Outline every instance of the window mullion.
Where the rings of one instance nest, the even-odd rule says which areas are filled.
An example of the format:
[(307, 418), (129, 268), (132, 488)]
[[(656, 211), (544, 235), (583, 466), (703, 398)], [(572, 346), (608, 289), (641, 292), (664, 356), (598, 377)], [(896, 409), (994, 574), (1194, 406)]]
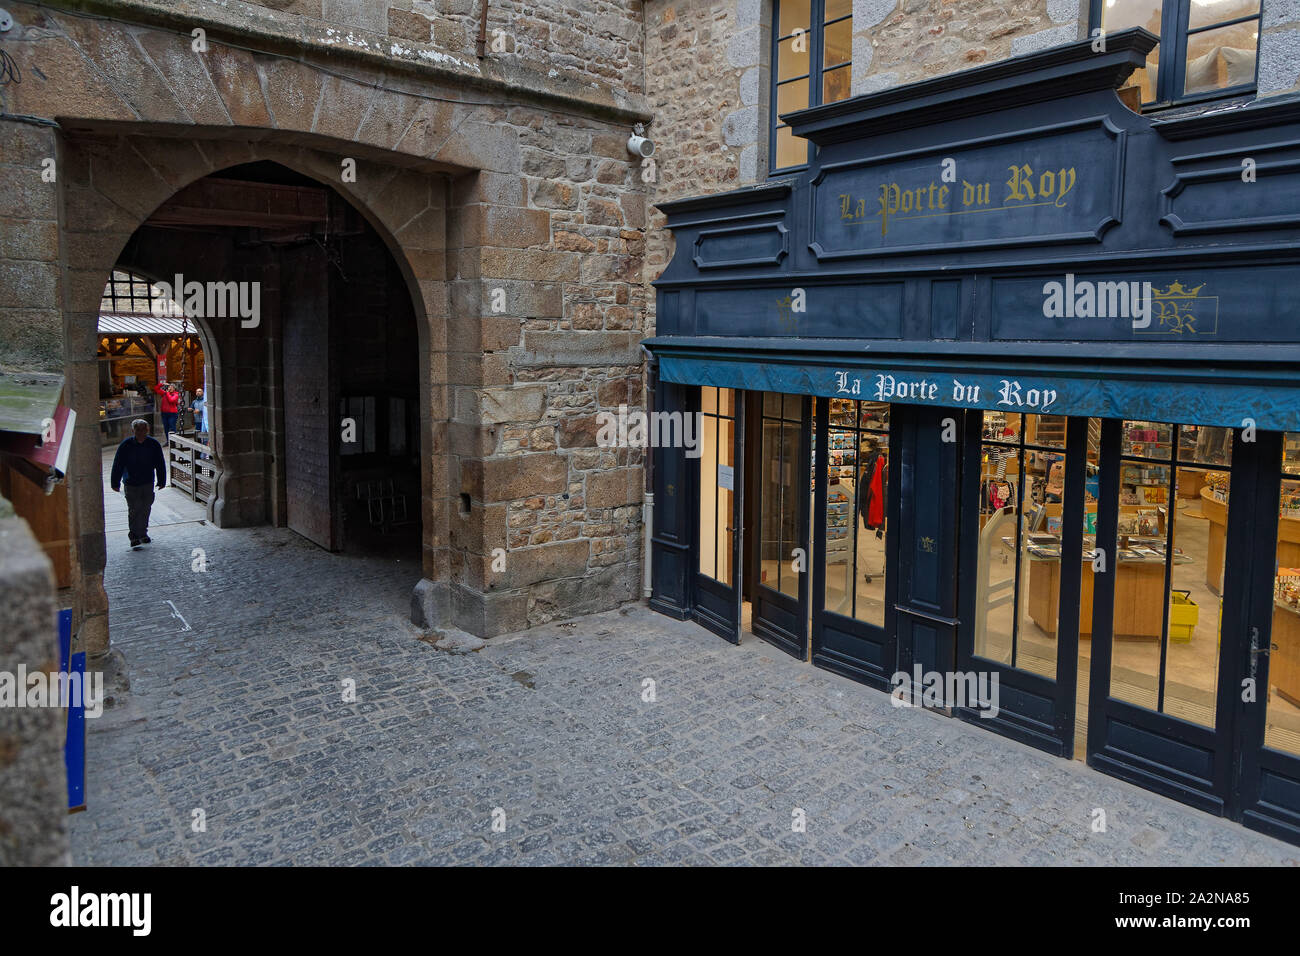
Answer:
[[(1174, 0), (1172, 15), (1164, 17), (1162, 24), (1160, 83), (1163, 102), (1172, 102), (1179, 99), (1185, 86), (1186, 68), (1185, 50), (1191, 0)], [(1173, 67), (1167, 70), (1166, 63)]]
[(824, 39), (824, 0), (811, 0), (810, 5), (809, 83), (810, 105), (817, 106), (822, 104), (822, 74)]

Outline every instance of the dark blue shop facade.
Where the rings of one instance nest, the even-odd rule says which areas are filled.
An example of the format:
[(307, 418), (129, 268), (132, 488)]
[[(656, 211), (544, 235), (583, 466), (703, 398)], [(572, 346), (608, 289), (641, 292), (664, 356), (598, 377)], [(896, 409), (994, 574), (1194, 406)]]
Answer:
[[(806, 170), (735, 192), (663, 203), (676, 253), (657, 283), (657, 335), (648, 341), (656, 411), (697, 416), (699, 445), (654, 450), (651, 607), (736, 641), (746, 629), (796, 657), (895, 696), (932, 674), (941, 690), (923, 702), (1002, 734), (1296, 843), (1300, 838), (1300, 98), (1229, 102), (1142, 116), (1126, 108), (1115, 92), (1157, 42), (1149, 32), (1135, 29), (1061, 47), (781, 117), (817, 147)], [(996, 707), (964, 689), (996, 686)]]

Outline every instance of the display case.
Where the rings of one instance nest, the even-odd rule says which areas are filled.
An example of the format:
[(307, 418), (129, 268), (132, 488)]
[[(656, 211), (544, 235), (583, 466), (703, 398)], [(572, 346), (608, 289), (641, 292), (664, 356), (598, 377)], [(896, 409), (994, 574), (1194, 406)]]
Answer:
[(144, 418), (152, 423), (154, 418), (154, 400), (152, 396), (146, 397), (134, 391), (126, 391), (121, 394), (101, 400), (99, 404), (99, 419), (103, 444), (117, 444), (131, 433), (130, 422), (137, 418)]
[[(1164, 623), (1162, 595), (1165, 589), (1166, 546), (1163, 538), (1120, 534), (1117, 557), (1125, 572), (1116, 576), (1114, 614), (1117, 638), (1157, 641), (1161, 637)], [(1031, 619), (1049, 636), (1055, 637), (1059, 611), (1061, 543), (1059, 534), (1027, 534), (1026, 555), (1028, 562), (1028, 608)], [(1084, 535), (1080, 601), (1080, 638), (1091, 638), (1092, 607), (1094, 587), (1093, 558), (1096, 536)], [(1172, 551), (1173, 564), (1190, 564), (1192, 559), (1177, 548)], [(1004, 536), (1002, 544), (1009, 550), (1014, 550), (1014, 538)]]

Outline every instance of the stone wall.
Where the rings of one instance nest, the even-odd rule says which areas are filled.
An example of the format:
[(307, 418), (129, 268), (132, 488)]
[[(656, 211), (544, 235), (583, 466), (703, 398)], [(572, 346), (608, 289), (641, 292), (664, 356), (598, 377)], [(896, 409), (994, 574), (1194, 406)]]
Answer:
[(501, 80), (522, 90), (552, 90), (599, 101), (627, 103), (643, 89), (641, 0), (489, 0), (484, 57), (476, 55), (482, 0), (219, 0), (63, 0), (54, 6), (91, 11), (125, 21), (149, 22), (162, 21), (187, 34), (196, 28), (234, 31), (239, 34), (322, 48), (337, 56), (371, 58), (412, 65), (433, 65), (462, 74), (468, 84), (487, 78)]
[(1075, 40), (1087, 34), (1088, 0), (1011, 0), (1005, 3), (992, 3), (988, 0), (854, 0), (853, 95), (940, 75)]
[[(656, 120), (647, 132), (656, 143), (653, 202), (730, 190), (767, 177), (767, 127), (769, 123), (770, 0), (646, 0), (646, 97)], [(672, 237), (663, 226), (665, 218), (652, 207), (646, 253), (646, 283), (662, 273), (672, 255)]]
[[(64, 865), (69, 862), (67, 829), (67, 785), (63, 754), (65, 711), (57, 707), (32, 708), (0, 707), (0, 866)], [(56, 610), (51, 566), (23, 520), (15, 517), (7, 501), (0, 497), (0, 594), (0, 671), (16, 675), (21, 664), (29, 674), (58, 672), (59, 656)]]
[(1261, 96), (1281, 94), (1300, 90), (1300, 3), (1295, 0), (1263, 0), (1263, 10), (1258, 79), (1258, 89)]
[(0, 126), (0, 175), (10, 187), (0, 190), (0, 342), (3, 346), (5, 364), (12, 369), (56, 371), (62, 366), (62, 337), (48, 335), (49, 329), (61, 326), (59, 306), (58, 243), (58, 191), (42, 187), (43, 160), (56, 158), (58, 146), (54, 127), (22, 123), (6, 123)]
[(459, 499), (450, 520), (452, 555), (450, 599), (464, 628), (479, 634), (493, 634), (635, 599), (640, 560), (637, 513), (642, 482), (638, 452), (596, 448), (596, 413), (623, 404), (641, 407), (639, 340), (645, 336), (646, 292), (642, 285), (646, 205), (643, 186), (625, 146), (626, 131), (572, 117), (557, 118), (549, 125), (531, 111), (515, 108), (496, 119), (518, 144), (516, 175), (487, 174), (453, 183), (448, 238), (453, 324), (450, 330), (449, 380), (455, 386), (450, 428), (453, 467), (459, 466)]
[[(393, 254), (418, 317), (424, 579), (414, 602), (425, 624), (455, 624), (485, 636), (635, 598), (640, 556), (636, 523), (642, 480), (639, 456), (625, 449), (595, 449), (594, 414), (640, 403), (641, 338), (646, 334), (645, 245), (646, 190), (624, 146), (633, 122), (649, 118), (629, 90), (640, 88), (641, 64), (627, 52), (628, 83), (617, 89), (567, 82), (557, 63), (555, 76), (485, 61), (480, 70), (434, 57), (407, 57), (309, 36), (306, 22), (262, 32), (256, 19), (233, 20), (236, 5), (140, 2), (65, 4), (132, 16), (131, 24), (21, 3), (6, 4), (18, 23), (5, 46), (18, 60), (25, 82), (5, 88), (8, 110), (33, 119), (0, 124), (1, 160), (22, 173), (6, 208), (13, 219), (56, 225), (53, 239), (8, 267), (6, 288), (22, 287), (0, 320), (21, 331), (12, 348), (0, 338), (0, 363), (62, 368), (80, 419), (69, 480), (80, 573), (76, 622), (87, 650), (107, 650), (107, 609), (102, 587), (105, 551), (96, 407), (95, 313), (104, 281), (137, 232), (153, 210), (196, 179), (242, 163), (272, 160), (334, 188), (370, 221)], [(283, 520), (284, 413), (281, 345), (270, 327), (221, 337), (219, 363), (240, 373), (214, 382), (213, 419), (224, 466), (247, 456), (248, 469), (232, 468), (224, 525)], [(229, 279), (262, 279), (264, 297), (280, 293), (273, 263), (219, 256)], [(197, 11), (208, 17), (207, 52), (191, 49), (187, 19)], [(610, 8), (592, 5), (561, 17), (594, 30)], [(58, 156), (58, 182), (41, 182), (41, 160)], [(356, 162), (355, 183), (339, 175), (344, 158)], [(296, 4), (279, 13), (308, 14), (310, 4)], [(345, 16), (332, 4), (320, 16)]]

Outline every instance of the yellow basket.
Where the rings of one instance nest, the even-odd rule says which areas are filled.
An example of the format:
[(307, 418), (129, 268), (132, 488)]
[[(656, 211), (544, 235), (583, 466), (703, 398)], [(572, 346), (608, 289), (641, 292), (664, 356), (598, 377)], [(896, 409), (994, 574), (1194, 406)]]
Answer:
[(1174, 590), (1171, 594), (1171, 598), (1169, 622), (1169, 634), (1170, 640), (1182, 643), (1190, 642), (1199, 618), (1199, 609), (1197, 604), (1190, 599), (1190, 591)]

